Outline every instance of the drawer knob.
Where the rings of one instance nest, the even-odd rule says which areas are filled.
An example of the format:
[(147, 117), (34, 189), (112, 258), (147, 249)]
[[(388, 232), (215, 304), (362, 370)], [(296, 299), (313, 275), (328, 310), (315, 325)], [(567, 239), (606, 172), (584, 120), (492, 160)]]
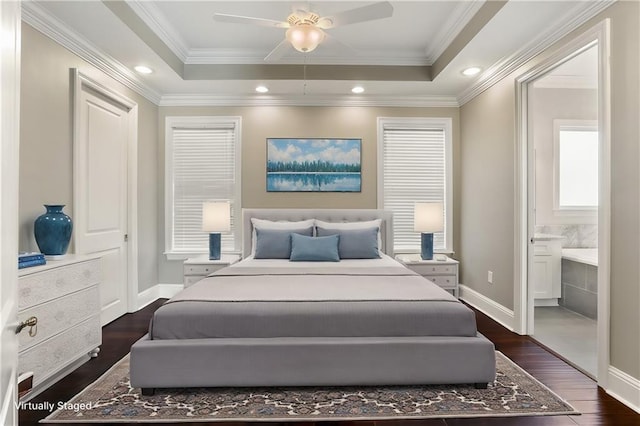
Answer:
[(16, 329), (15, 334), (19, 334), (24, 328), (29, 327), (29, 331), (28, 332), (30, 337), (35, 337), (37, 334), (37, 325), (38, 321), (37, 317), (33, 316), (24, 321), (20, 322)]

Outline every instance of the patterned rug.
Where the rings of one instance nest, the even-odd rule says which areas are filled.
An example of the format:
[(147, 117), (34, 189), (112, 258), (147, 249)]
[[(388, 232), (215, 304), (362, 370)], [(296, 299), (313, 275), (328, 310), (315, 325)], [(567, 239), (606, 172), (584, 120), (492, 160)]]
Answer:
[(138, 389), (132, 389), (129, 382), (129, 356), (122, 359), (100, 378), (63, 406), (44, 419), (42, 423), (115, 423), (119, 422), (138, 423), (229, 421), (299, 421), (411, 419), (459, 417), (487, 417), (579, 414), (567, 403), (499, 352), (496, 352), (497, 366), (497, 380), (486, 389), (476, 389), (471, 385), (442, 385), (420, 386), (294, 388), (217, 388), (161, 389), (152, 397), (141, 397)]

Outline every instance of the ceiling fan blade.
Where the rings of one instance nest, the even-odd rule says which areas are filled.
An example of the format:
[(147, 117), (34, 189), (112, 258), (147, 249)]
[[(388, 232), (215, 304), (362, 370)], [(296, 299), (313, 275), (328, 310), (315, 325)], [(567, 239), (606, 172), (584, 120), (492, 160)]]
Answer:
[(275, 61), (280, 59), (293, 48), (291, 44), (287, 39), (283, 39), (264, 59), (265, 62), (270, 62)]
[(323, 52), (326, 52), (336, 56), (356, 56), (357, 52), (355, 49), (334, 37), (331, 36), (326, 32), (322, 43), (318, 47), (318, 49), (322, 49)]
[(322, 29), (326, 29), (362, 22), (390, 17), (393, 15), (393, 7), (387, 0), (369, 5), (341, 12), (335, 15), (321, 18), (317, 25)]
[(289, 28), (289, 23), (287, 22), (273, 20), (261, 18), (243, 16), (226, 14), (216, 13), (213, 17), (215, 21), (231, 23), (250, 24), (263, 26), (277, 28)]

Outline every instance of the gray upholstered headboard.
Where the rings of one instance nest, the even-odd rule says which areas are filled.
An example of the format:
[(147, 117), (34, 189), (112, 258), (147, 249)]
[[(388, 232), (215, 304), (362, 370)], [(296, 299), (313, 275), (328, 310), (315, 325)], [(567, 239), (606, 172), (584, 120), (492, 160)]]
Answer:
[(242, 253), (244, 259), (251, 254), (252, 234), (252, 227), (251, 218), (256, 218), (277, 221), (299, 221), (313, 218), (328, 222), (342, 222), (365, 221), (377, 219), (382, 219), (381, 232), (382, 245), (381, 250), (389, 256), (393, 256), (393, 216), (391, 211), (371, 209), (242, 209), (243, 232), (242, 235), (243, 246)]

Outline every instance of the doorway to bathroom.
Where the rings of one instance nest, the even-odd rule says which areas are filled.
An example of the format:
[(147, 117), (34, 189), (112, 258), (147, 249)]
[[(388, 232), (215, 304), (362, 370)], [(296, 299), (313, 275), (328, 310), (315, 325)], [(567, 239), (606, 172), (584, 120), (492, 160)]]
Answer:
[(519, 225), (516, 273), (520, 285), (516, 287), (515, 304), (516, 330), (530, 336), (593, 378), (604, 377), (608, 363), (609, 219), (609, 133), (607, 37), (607, 23), (605, 22), (562, 48), (543, 63), (518, 79), (519, 135)]
[(598, 49), (597, 43), (531, 82), (528, 91), (529, 143), (533, 143), (533, 162), (534, 196), (533, 209), (534, 231), (530, 280), (534, 293), (534, 320), (532, 336), (537, 340), (593, 377), (597, 377), (597, 290), (598, 200)]

